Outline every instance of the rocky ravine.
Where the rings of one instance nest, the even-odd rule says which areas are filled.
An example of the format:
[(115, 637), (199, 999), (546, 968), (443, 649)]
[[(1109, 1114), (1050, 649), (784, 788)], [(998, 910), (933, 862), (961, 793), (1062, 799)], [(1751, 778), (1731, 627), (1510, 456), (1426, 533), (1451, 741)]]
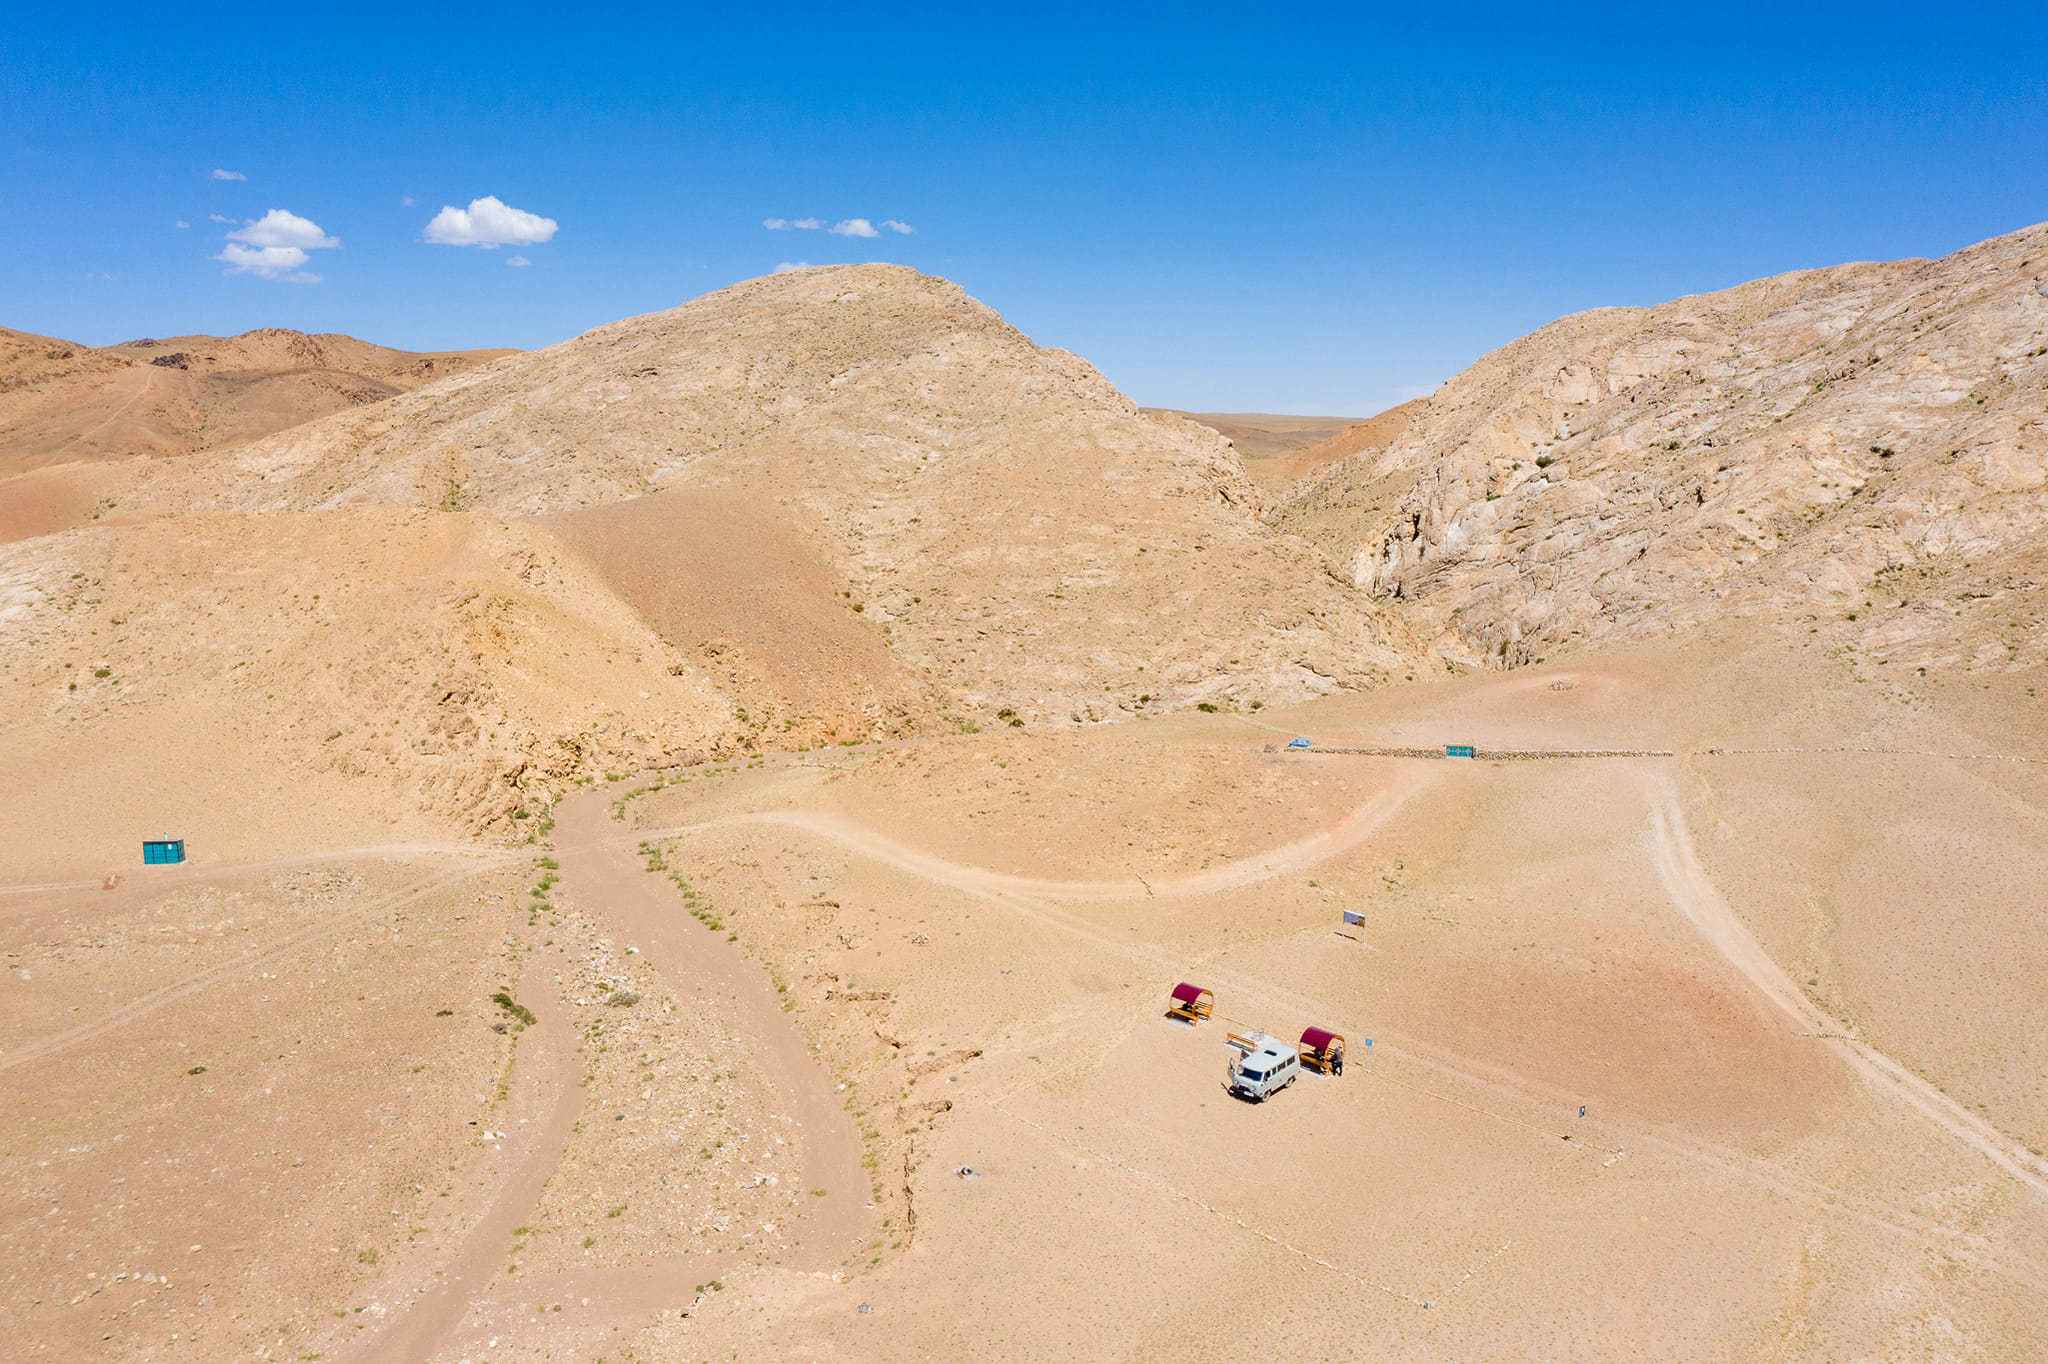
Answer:
[(2029, 666), (2047, 657), (2048, 541), (2048, 226), (2036, 226), (1936, 260), (1851, 265), (1791, 274), (1647, 309), (1604, 309), (1565, 318), (1486, 357), (1447, 384), (1386, 450), (1362, 452), (1287, 494), (1267, 522), (1319, 542), (1370, 596), (1392, 600), (1452, 658), (1510, 667), (1577, 642), (1640, 634), (1734, 613), (1773, 617), (1902, 665)]

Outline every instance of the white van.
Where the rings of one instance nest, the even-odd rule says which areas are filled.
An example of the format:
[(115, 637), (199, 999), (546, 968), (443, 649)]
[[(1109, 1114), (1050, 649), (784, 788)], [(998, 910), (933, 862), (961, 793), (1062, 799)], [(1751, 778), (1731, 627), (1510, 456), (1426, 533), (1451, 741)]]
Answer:
[(1229, 1087), (1235, 1095), (1253, 1102), (1259, 1102), (1293, 1083), (1301, 1074), (1298, 1049), (1286, 1042), (1255, 1033), (1250, 1039), (1231, 1038), (1233, 1048), (1239, 1053), (1230, 1059), (1227, 1070)]

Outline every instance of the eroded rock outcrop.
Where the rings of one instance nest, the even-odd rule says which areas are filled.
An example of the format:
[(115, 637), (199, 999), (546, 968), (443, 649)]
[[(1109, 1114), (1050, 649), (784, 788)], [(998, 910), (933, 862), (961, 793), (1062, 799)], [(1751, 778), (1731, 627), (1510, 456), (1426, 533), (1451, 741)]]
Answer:
[(1356, 456), (1287, 495), (1268, 520), (1320, 542), (1361, 591), (1400, 606), (1448, 655), (1508, 667), (1572, 643), (1648, 632), (1736, 613), (1793, 622), (1905, 663), (2016, 666), (2042, 662), (2048, 643), (2040, 618), (2048, 561), (2048, 225), (1994, 239), (1937, 261), (1857, 264), (1787, 275), (1645, 309), (1605, 309), (1565, 318), (1488, 356), (1447, 384), (1390, 447)]

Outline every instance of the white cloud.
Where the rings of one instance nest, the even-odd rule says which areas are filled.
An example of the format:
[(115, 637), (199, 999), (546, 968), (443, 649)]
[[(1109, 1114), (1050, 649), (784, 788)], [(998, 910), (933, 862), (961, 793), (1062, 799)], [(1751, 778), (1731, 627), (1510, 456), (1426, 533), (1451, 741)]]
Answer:
[(763, 219), (763, 226), (770, 230), (816, 230), (822, 226), (821, 220), (814, 218), (805, 218), (793, 220), (776, 217)]
[(865, 238), (873, 238), (879, 235), (874, 226), (865, 218), (852, 218), (840, 221), (828, 230), (833, 234)]
[(232, 224), (238, 221), (234, 218), (217, 214), (208, 214), (209, 220), (217, 223), (228, 224)]
[(512, 267), (523, 267), (530, 266), (531, 261), (522, 255), (514, 255), (506, 260), (505, 265)]
[(904, 235), (914, 234), (915, 229), (908, 224), (899, 220), (883, 220), (881, 226), (893, 232)]
[(190, 226), (189, 222), (182, 220), (175, 220), (174, 227), (178, 229), (188, 229)]
[(261, 248), (280, 247), (302, 249), (326, 249), (339, 247), (339, 239), (328, 236), (316, 223), (285, 210), (272, 208), (263, 217), (227, 234), (229, 240)]
[(317, 283), (321, 277), (304, 271), (310, 249), (336, 249), (342, 244), (312, 221), (282, 209), (271, 209), (260, 219), (249, 222), (226, 234), (227, 242), (222, 251), (212, 258), (228, 265), (228, 274), (252, 274), (268, 280), (299, 283)]
[(522, 245), (548, 242), (556, 234), (559, 224), (554, 220), (508, 206), (493, 195), (472, 200), (467, 210), (445, 205), (425, 229), (425, 239), (431, 243), (494, 249), (505, 244)]
[(248, 177), (242, 172), (216, 168), (209, 172), (209, 178), (218, 181), (246, 181)]
[(415, 196), (408, 194), (401, 196), (400, 201), (402, 206), (410, 207), (416, 205), (417, 201)]
[(781, 262), (775, 268), (774, 273), (781, 273), (795, 270), (811, 268), (809, 262), (798, 261), (794, 262)]
[(309, 283), (319, 282), (319, 276), (303, 272), (300, 268), (310, 259), (304, 250), (293, 246), (273, 246), (255, 247), (229, 242), (214, 259), (227, 263), (229, 274), (254, 274), (262, 278), (286, 282)]

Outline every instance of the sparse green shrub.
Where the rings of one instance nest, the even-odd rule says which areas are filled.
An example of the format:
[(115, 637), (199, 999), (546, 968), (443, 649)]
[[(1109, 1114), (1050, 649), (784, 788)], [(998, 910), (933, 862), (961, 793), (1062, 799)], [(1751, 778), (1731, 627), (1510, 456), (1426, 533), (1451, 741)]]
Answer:
[(523, 1026), (533, 1026), (537, 1021), (535, 1015), (525, 1007), (516, 1002), (508, 992), (500, 991), (492, 994), (491, 999)]

